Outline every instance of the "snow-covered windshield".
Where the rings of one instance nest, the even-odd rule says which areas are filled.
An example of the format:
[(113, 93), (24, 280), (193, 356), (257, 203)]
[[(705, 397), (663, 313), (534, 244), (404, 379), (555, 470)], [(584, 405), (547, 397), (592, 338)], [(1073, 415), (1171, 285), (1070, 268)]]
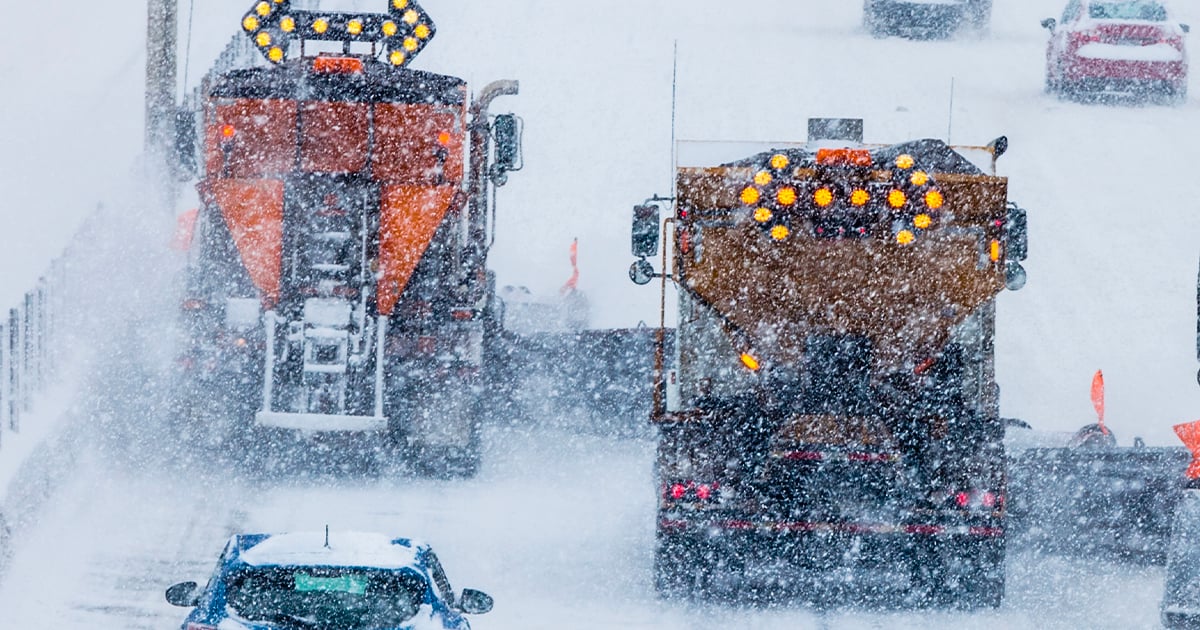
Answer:
[(351, 630), (399, 626), (417, 614), (427, 588), (425, 580), (412, 571), (381, 571), (335, 568), (272, 568), (249, 569), (235, 573), (226, 580), (228, 605), (240, 617), (248, 621), (265, 622), (298, 629), (337, 627)]
[(1160, 3), (1141, 0), (1126, 0), (1128, 1), (1092, 3), (1089, 8), (1090, 17), (1096, 19), (1112, 19), (1158, 21), (1166, 21), (1167, 15), (1165, 7)]

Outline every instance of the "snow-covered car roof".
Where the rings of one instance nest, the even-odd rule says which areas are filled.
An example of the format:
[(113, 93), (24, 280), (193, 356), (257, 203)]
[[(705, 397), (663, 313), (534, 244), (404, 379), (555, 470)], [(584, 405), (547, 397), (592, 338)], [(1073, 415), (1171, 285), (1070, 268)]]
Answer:
[(405, 538), (393, 538), (379, 533), (347, 532), (329, 532), (327, 541), (325, 532), (300, 532), (296, 533), (245, 535), (233, 537), (240, 562), (253, 566), (309, 566), (373, 568), (391, 570), (417, 566), (419, 555), (429, 547)]

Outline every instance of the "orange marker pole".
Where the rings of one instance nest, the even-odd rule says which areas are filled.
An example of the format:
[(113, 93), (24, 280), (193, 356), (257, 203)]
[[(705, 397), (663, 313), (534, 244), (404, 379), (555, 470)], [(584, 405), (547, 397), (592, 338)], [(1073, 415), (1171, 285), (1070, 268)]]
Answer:
[(1105, 408), (1105, 388), (1102, 370), (1097, 370), (1093, 378), (1091, 389), (1091, 398), (1098, 417), (1098, 424), (1105, 435), (1107, 435), (1108, 431), (1104, 424)]
[(1200, 420), (1192, 422), (1176, 425), (1173, 428), (1179, 438), (1192, 454), (1193, 458), (1185, 473), (1189, 479), (1200, 479)]

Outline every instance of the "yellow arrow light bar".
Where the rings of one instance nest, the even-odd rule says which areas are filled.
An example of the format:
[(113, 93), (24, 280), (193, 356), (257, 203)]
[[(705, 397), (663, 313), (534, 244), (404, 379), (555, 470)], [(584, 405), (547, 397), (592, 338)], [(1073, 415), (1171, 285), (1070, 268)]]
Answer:
[(436, 33), (436, 27), (430, 17), (416, 0), (389, 0), (387, 13), (369, 14), (292, 10), (292, 0), (257, 0), (244, 15), (241, 21), (242, 30), (248, 35), (262, 54), (274, 63), (280, 63), (287, 58), (290, 43), (300, 40), (320, 41), (365, 42), (383, 44), (384, 58), (397, 67), (407, 66), (424, 48)]

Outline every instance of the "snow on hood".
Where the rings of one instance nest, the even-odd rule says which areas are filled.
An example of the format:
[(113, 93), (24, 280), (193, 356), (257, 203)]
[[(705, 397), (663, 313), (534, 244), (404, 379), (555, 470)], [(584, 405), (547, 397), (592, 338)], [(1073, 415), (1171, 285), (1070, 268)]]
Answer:
[(325, 547), (325, 532), (304, 532), (274, 535), (242, 553), (241, 561), (253, 566), (326, 566), (367, 567), (383, 569), (396, 569), (415, 566), (418, 546), (395, 543), (393, 538), (378, 533), (332, 532), (329, 536), (329, 547)]

